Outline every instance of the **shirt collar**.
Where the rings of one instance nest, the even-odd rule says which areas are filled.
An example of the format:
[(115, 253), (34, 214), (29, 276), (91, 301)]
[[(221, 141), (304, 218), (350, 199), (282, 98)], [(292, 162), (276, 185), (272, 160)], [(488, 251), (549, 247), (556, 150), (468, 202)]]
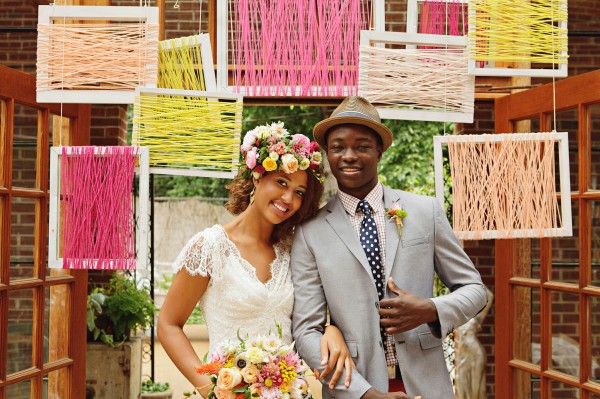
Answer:
[[(374, 212), (378, 212), (383, 210), (383, 186), (379, 181), (376, 186), (365, 196), (364, 200), (366, 200), (374, 211)], [(360, 199), (343, 192), (339, 189), (338, 195), (347, 213), (353, 216), (356, 215), (357, 206), (360, 201)]]

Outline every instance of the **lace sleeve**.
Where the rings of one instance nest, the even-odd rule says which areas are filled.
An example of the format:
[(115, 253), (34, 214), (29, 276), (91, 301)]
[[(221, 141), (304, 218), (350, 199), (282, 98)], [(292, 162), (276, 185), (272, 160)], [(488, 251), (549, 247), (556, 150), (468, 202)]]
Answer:
[(209, 276), (212, 272), (212, 263), (210, 257), (210, 240), (207, 239), (207, 231), (205, 231), (198, 233), (192, 237), (180, 252), (173, 265), (176, 272), (185, 269), (187, 273), (193, 276), (198, 275), (205, 277)]

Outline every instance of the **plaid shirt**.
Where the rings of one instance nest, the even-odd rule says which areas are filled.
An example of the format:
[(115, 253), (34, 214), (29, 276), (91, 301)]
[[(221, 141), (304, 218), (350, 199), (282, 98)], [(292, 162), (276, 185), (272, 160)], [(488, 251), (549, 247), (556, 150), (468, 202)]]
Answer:
[[(372, 191), (364, 198), (369, 204), (373, 210), (372, 215), (377, 226), (382, 265), (385, 274), (385, 244), (386, 240), (385, 233), (385, 225), (386, 221), (385, 210), (383, 199), (383, 186), (379, 182)], [(357, 212), (357, 207), (360, 199), (356, 198), (341, 191), (338, 191), (338, 196), (356, 233), (358, 239), (360, 236), (360, 228), (364, 215), (362, 212)], [(387, 366), (395, 366), (397, 363), (395, 349), (395, 344), (393, 335), (385, 334), (386, 338), (386, 343), (385, 350)]]

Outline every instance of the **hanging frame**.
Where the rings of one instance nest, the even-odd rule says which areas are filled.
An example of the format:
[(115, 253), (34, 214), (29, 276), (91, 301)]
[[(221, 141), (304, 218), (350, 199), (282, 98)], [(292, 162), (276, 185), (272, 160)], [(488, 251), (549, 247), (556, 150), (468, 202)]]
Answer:
[[(567, 14), (567, 0), (550, 0), (546, 2), (531, 2), (527, 0), (494, 0), (494, 7), (482, 7), (481, 3), (489, 0), (469, 0), (469, 59), (468, 63), (469, 73), (476, 76), (486, 76), (509, 77), (519, 76), (538, 77), (568, 77), (567, 50), (568, 31)], [(537, 50), (534, 39), (546, 46), (550, 46), (551, 60), (546, 55), (544, 63), (530, 56), (516, 57), (499, 61), (493, 59), (495, 55), (485, 56), (479, 54), (481, 42), (486, 40), (478, 36), (482, 23), (495, 18), (490, 24), (496, 31), (492, 34), (496, 41), (490, 41), (488, 48), (499, 48), (504, 47), (513, 50), (519, 47), (517, 43), (526, 44), (529, 52)], [(529, 25), (525, 25), (530, 12), (519, 11), (514, 5), (519, 5), (531, 7), (534, 3), (539, 6), (556, 1), (556, 10), (552, 3), (550, 15), (533, 15), (534, 21)], [(516, 63), (525, 61), (534, 64), (529, 68), (518, 67), (514, 68), (499, 67), (497, 63)], [(504, 44), (510, 36), (519, 34), (524, 35), (517, 40)], [(512, 29), (506, 28), (502, 23), (508, 19), (514, 22)], [(542, 36), (549, 26), (551, 26), (552, 39)], [(502, 10), (500, 15), (490, 14), (491, 9), (496, 10)], [(538, 31), (530, 28), (532, 24), (537, 24)], [(512, 1), (514, 7), (502, 7)], [(551, 68), (542, 68), (546, 64)], [(525, 26), (531, 29), (526, 31)]]
[[(110, 104), (129, 104), (134, 102), (134, 91), (136, 86), (156, 87), (158, 55), (158, 16), (159, 12), (157, 7), (109, 6), (51, 6), (39, 6), (38, 23), (37, 101), (47, 103), (87, 103)], [(113, 65), (104, 63), (98, 67), (92, 78), (89, 71), (69, 72), (68, 76), (85, 80), (74, 85), (79, 88), (75, 89), (65, 88), (64, 73), (59, 62), (63, 62), (62, 66), (64, 70), (64, 60), (60, 58), (64, 51), (64, 44), (53, 44), (50, 37), (44, 31), (43, 26), (52, 27), (59, 24), (85, 20), (90, 21), (122, 22), (124, 27), (128, 24), (140, 23), (145, 26), (144, 34), (139, 39), (137, 49), (124, 48), (121, 57), (111, 56), (114, 61)], [(111, 81), (111, 73), (125, 68), (132, 73), (122, 75), (128, 77), (133, 76), (138, 78), (127, 82)], [(96, 51), (102, 50), (99, 43), (85, 43), (83, 38), (76, 35), (69, 43), (95, 47)], [(80, 25), (103, 36), (106, 32), (100, 26)], [(87, 62), (98, 62), (96, 58), (87, 53), (83, 55)], [(111, 24), (106, 24), (106, 30), (114, 28)], [(81, 52), (76, 51), (75, 56), (81, 57)], [(102, 85), (110, 86), (110, 89), (102, 89)], [(81, 66), (74, 60), (75, 68)], [(137, 51), (138, 57), (130, 57)], [(127, 60), (134, 65), (128, 65)], [(116, 33), (114, 37), (120, 37)]]
[[(473, 231), (457, 228), (453, 229), (458, 238), (466, 240), (481, 239), (548, 237), (572, 236), (571, 200), (568, 149), (568, 134), (564, 132), (552, 132), (550, 133), (527, 133), (437, 136), (434, 137), (434, 159), (436, 196), (441, 205), (444, 206), (444, 185), (442, 145), (450, 143), (494, 143), (500, 147), (505, 140), (540, 142), (550, 140), (554, 142), (557, 147), (550, 150), (558, 152), (558, 168), (560, 191), (560, 210), (559, 214), (561, 225), (556, 227), (543, 227), (512, 229), (494, 230), (490, 229)], [(471, 180), (481, 186), (487, 183), (484, 178), (486, 173), (506, 172), (506, 168), (501, 170), (483, 165), (479, 165), (478, 172), (479, 176), (470, 176)], [(505, 191), (509, 189), (502, 186), (502, 192), (488, 192), (488, 198), (506, 198)], [(524, 187), (516, 187), (515, 198), (520, 198), (527, 189)], [(478, 207), (476, 211), (480, 213), (492, 214), (491, 209)], [(506, 220), (510, 220), (514, 215), (502, 215)], [(480, 205), (469, 202), (464, 207)], [(507, 156), (499, 156), (500, 161), (505, 160)], [(512, 166), (516, 168), (523, 169), (523, 165)], [(519, 208), (528, 204), (518, 204)], [(510, 206), (504, 203), (505, 210)], [(536, 176), (529, 176), (531, 180)], [(469, 223), (463, 220), (462, 224)]]
[[(230, 73), (229, 68), (229, 57), (232, 52), (230, 45), (229, 30), (228, 26), (230, 17), (230, 12), (229, 7), (232, 0), (217, 0), (217, 57), (216, 61), (217, 65), (217, 91), (233, 92), (236, 91), (245, 96), (283, 97), (292, 96), (327, 96), (344, 97), (356, 92), (356, 86), (345, 86), (342, 91), (338, 93), (332, 90), (332, 86), (326, 87), (315, 85), (308, 87), (308, 93), (303, 93), (307, 90), (300, 85), (286, 86), (281, 89), (277, 86), (254, 86), (246, 87), (241, 84), (237, 87), (230, 85), (229, 80)], [(372, 19), (371, 24), (374, 30), (381, 31), (384, 29), (385, 16), (385, 7), (384, 0), (370, 0), (372, 5), (371, 10)], [(348, 36), (346, 40), (352, 40)], [(335, 64), (331, 69), (332, 69), (336, 68)]]
[[(238, 170), (242, 112), (242, 95), (228, 93), (215, 93), (199, 91), (147, 88), (137, 88), (133, 122), (133, 144), (147, 147), (151, 150), (150, 159), (150, 173), (159, 174), (197, 176), (229, 179), (234, 177)], [(207, 146), (214, 147), (207, 140), (218, 141), (217, 155), (204, 154)], [(226, 133), (225, 137), (219, 137), (215, 132), (202, 130), (211, 127), (211, 123), (220, 126), (218, 130)], [(142, 108), (149, 102), (149, 107), (156, 111), (154, 115), (144, 115)], [(173, 100), (179, 105), (175, 109), (169, 105)], [(190, 143), (181, 143), (176, 140), (177, 136)], [(186, 115), (186, 111), (195, 112), (194, 116)], [(211, 113), (213, 107), (218, 108), (216, 113)], [(196, 162), (200, 157), (205, 159)], [(164, 103), (158, 103), (162, 98)], [(210, 148), (214, 152), (216, 148)]]
[[(50, 154), (50, 195), (49, 220), (48, 264), (50, 268), (63, 268), (63, 260), (60, 254), (61, 215), (60, 204), (62, 196), (61, 191), (61, 182), (60, 163), (63, 147), (52, 147)], [(139, 176), (137, 189), (139, 198), (138, 209), (138, 216), (136, 220), (136, 258), (135, 262), (136, 268), (145, 268), (148, 260), (149, 210), (149, 148), (139, 147), (138, 152), (139, 167), (135, 168)], [(86, 268), (93, 268), (98, 263), (98, 259), (86, 259), (82, 261)], [(103, 147), (95, 147), (94, 153), (101, 157), (104, 152)], [(71, 156), (73, 147), (66, 147), (67, 154)]]
[[(472, 123), (474, 106), (474, 77), (468, 75), (466, 64), (466, 37), (411, 33), (361, 31), (361, 49), (359, 65), (359, 94), (375, 104), (381, 117), (385, 119), (397, 119)], [(426, 45), (438, 47), (440, 51), (435, 55), (444, 65), (437, 67), (430, 61), (434, 54), (431, 50), (408, 49), (388, 50), (378, 48), (377, 44)], [(369, 75), (370, 52), (376, 57), (382, 57), (386, 59), (385, 65), (379, 68), (379, 76)], [(400, 73), (399, 81), (391, 83), (389, 75), (393, 72)], [(408, 69), (406, 74), (394, 70), (394, 64)], [(441, 80), (444, 85), (442, 89), (431, 85), (436, 80)], [(404, 84), (407, 90), (404, 94), (397, 91)], [(405, 64), (407, 62), (416, 62), (418, 66)], [(380, 85), (372, 83), (380, 81)]]

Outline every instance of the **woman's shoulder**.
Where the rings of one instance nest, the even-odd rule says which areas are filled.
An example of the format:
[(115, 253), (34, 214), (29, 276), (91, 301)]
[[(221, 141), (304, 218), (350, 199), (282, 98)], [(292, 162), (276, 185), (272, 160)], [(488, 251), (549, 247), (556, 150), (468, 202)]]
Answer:
[(224, 240), (226, 236), (223, 226), (219, 224), (214, 225), (203, 230), (198, 232), (188, 240), (188, 245), (193, 243), (198, 244), (205, 245)]
[(205, 229), (195, 234), (187, 243), (181, 251), (174, 263), (174, 268), (178, 271), (184, 268), (192, 275), (199, 274), (205, 276), (211, 272), (214, 254), (220, 252), (216, 250), (221, 244), (226, 242), (226, 236), (222, 226), (218, 224)]

